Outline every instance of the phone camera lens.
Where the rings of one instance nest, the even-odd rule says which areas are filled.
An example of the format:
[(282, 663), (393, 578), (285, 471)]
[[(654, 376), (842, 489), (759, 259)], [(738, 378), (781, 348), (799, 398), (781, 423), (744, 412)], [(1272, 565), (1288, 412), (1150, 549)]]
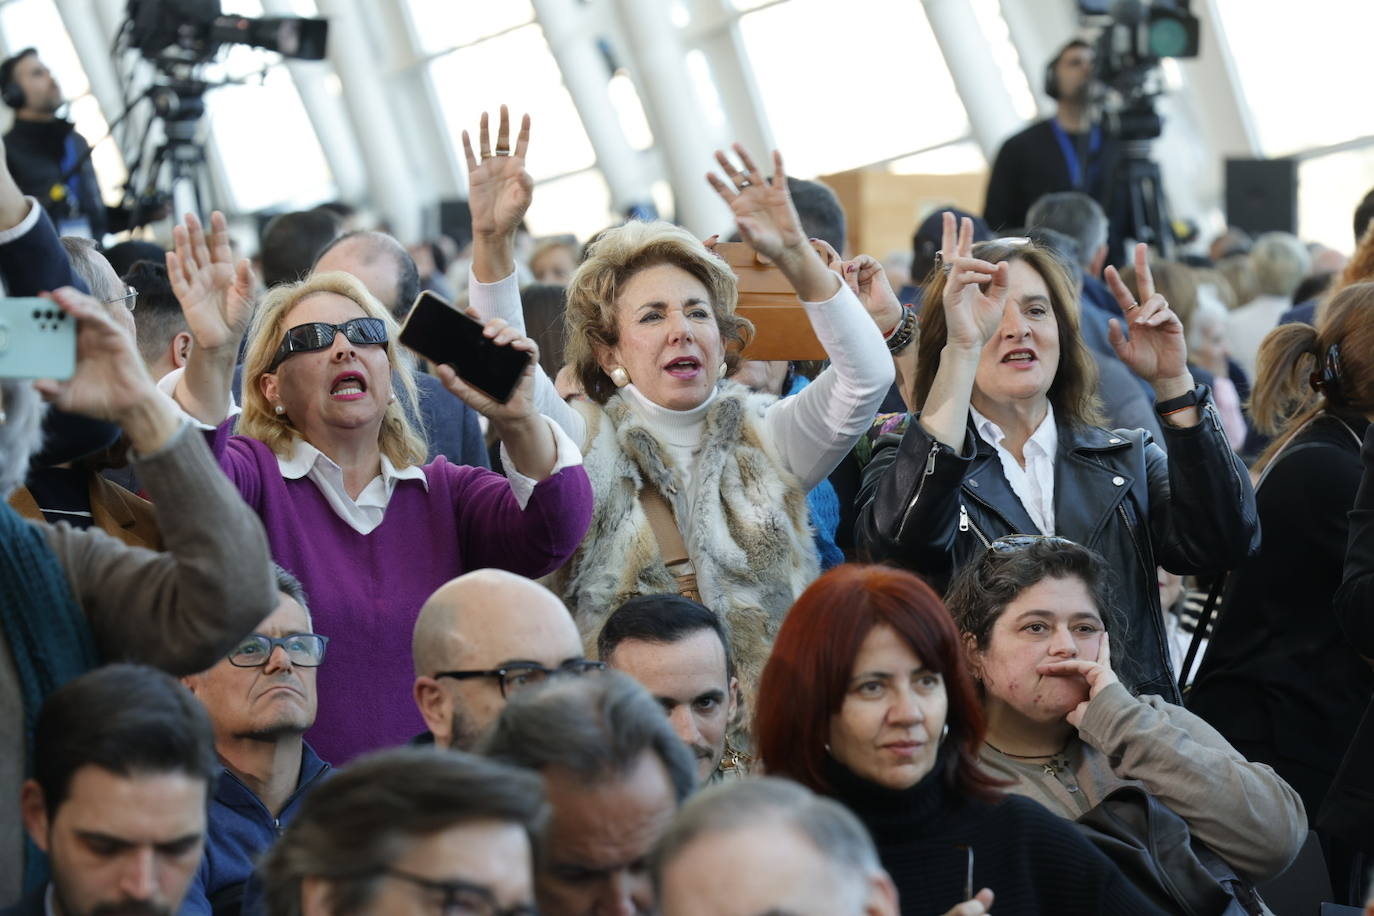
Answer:
[(51, 320), (54, 318), (54, 313), (51, 309), (44, 312), (44, 318)]

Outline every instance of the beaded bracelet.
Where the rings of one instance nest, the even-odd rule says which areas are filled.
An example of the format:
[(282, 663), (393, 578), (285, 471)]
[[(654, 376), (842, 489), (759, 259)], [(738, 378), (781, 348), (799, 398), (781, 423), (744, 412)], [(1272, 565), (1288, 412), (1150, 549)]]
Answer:
[(914, 338), (917, 330), (917, 318), (915, 310), (910, 305), (903, 305), (902, 317), (896, 326), (884, 339), (891, 354), (895, 356), (904, 350)]

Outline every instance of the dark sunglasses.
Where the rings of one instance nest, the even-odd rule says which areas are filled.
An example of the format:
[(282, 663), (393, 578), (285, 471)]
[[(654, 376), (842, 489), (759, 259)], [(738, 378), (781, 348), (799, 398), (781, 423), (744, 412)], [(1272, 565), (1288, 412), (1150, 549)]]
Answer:
[(338, 332), (342, 332), (348, 341), (356, 345), (380, 345), (388, 342), (386, 323), (381, 319), (362, 316), (337, 325), (321, 322), (315, 322), (299, 325), (288, 329), (267, 371), (274, 372), (288, 356), (296, 353), (316, 351), (329, 347)]

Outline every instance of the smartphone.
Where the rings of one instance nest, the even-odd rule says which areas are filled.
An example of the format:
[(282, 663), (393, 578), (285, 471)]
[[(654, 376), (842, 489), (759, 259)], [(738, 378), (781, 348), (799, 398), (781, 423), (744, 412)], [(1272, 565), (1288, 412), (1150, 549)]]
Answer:
[(496, 344), (484, 336), (482, 323), (457, 310), (440, 297), (429, 291), (424, 291), (417, 298), (400, 332), (400, 342), (434, 363), (450, 365), (462, 380), (500, 403), (508, 402), (532, 358), (532, 354)]
[(755, 331), (743, 350), (742, 358), (750, 360), (825, 360), (829, 356), (816, 336), (809, 317), (789, 282), (776, 265), (759, 255), (746, 243), (717, 243), (714, 251), (725, 260), (737, 277), (739, 293), (736, 313), (754, 323)]
[(76, 362), (76, 321), (51, 300), (39, 298), (0, 298), (0, 378), (67, 380), (74, 374)]

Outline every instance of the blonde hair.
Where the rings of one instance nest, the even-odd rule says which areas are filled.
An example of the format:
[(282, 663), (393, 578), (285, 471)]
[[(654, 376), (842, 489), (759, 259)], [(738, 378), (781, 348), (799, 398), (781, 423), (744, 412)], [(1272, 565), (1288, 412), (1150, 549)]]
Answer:
[(738, 293), (736, 278), (729, 266), (686, 230), (662, 221), (633, 221), (603, 232), (589, 248), (588, 255), (569, 282), (565, 319), (565, 357), (589, 398), (603, 405), (617, 389), (597, 360), (598, 347), (614, 347), (619, 339), (617, 300), (625, 283), (642, 269), (665, 264), (675, 266), (689, 273), (706, 287), (725, 350), (726, 367), (732, 371), (753, 328), (748, 320), (735, 315)]
[(275, 414), (261, 389), (260, 380), (266, 375), (286, 330), (284, 319), (294, 306), (310, 295), (326, 291), (345, 297), (360, 307), (366, 315), (383, 321), (387, 329), (386, 351), (398, 399), (387, 405), (379, 435), (380, 450), (398, 469), (423, 463), (427, 455), (425, 442), (410, 423), (407, 413), (417, 411), (417, 391), (411, 359), (397, 345), (399, 326), (388, 310), (352, 274), (337, 271), (313, 275), (299, 282), (275, 286), (259, 305), (248, 331), (248, 347), (245, 355), (242, 390), (243, 410), (236, 428), (237, 433), (263, 441), (279, 456), (287, 455), (298, 432), (286, 416)]

